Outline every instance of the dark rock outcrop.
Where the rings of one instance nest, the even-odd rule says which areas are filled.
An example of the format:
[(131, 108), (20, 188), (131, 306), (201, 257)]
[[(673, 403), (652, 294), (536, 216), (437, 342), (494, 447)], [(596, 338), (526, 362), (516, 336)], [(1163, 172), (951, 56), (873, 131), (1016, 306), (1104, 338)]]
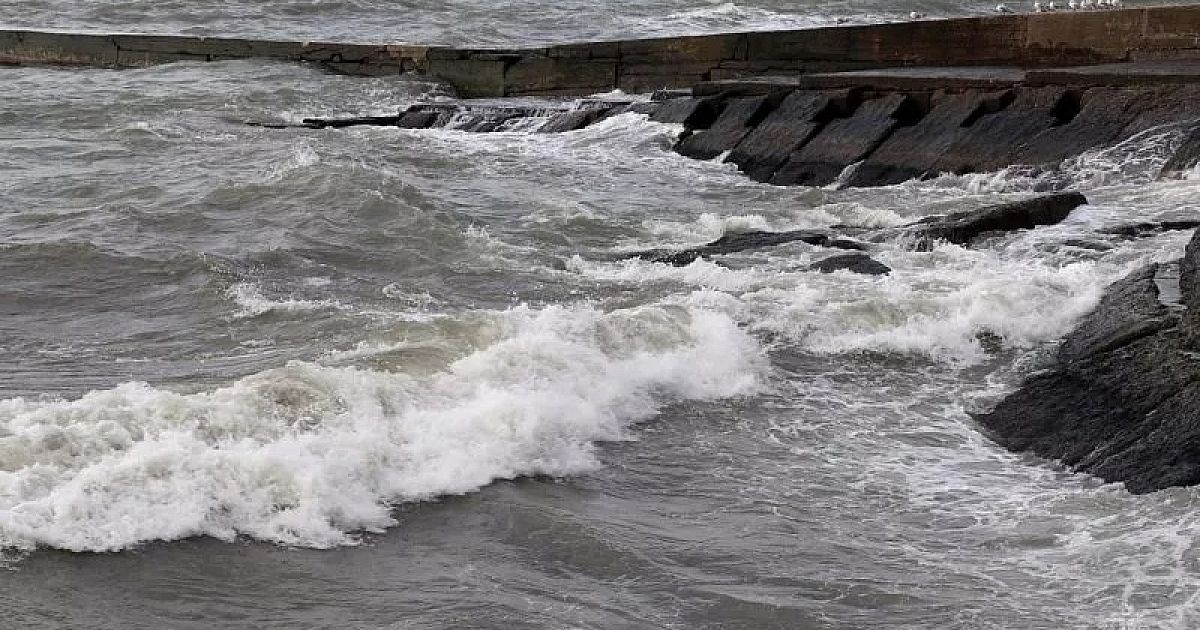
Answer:
[(864, 245), (852, 240), (833, 237), (826, 233), (812, 230), (795, 230), (782, 232), (757, 231), (731, 234), (727, 234), (716, 240), (702, 246), (677, 251), (665, 250), (654, 250), (639, 252), (626, 256), (626, 258), (635, 258), (678, 266), (685, 266), (702, 257), (727, 254), (799, 241), (812, 245), (841, 249), (863, 249)]
[(810, 266), (810, 270), (819, 271), (823, 273), (830, 273), (840, 270), (844, 270), (867, 275), (885, 275), (891, 273), (891, 268), (865, 254), (855, 253), (836, 255), (819, 261)]
[(996, 232), (1005, 232), (1059, 223), (1067, 217), (1074, 208), (1087, 203), (1087, 199), (1081, 193), (1069, 192), (1039, 196), (1029, 199), (943, 216), (930, 217), (904, 227), (881, 231), (872, 240), (901, 236), (915, 238), (919, 247), (926, 247), (930, 241), (943, 240), (956, 244), (965, 245), (981, 235)]
[(1160, 177), (1178, 177), (1200, 164), (1200, 125), (1197, 125), (1186, 135), (1180, 147), (1164, 166), (1161, 171)]
[(1200, 278), (1200, 236), (1193, 237), (1175, 274), (1175, 265), (1149, 265), (1112, 284), (1095, 310), (1082, 321), (1060, 346), (1056, 367), (1034, 375), (990, 412), (975, 416), (979, 423), (999, 444), (1016, 451), (1027, 451), (1060, 461), (1078, 471), (1090, 473), (1110, 482), (1121, 481), (1134, 494), (1200, 483), (1200, 334)]

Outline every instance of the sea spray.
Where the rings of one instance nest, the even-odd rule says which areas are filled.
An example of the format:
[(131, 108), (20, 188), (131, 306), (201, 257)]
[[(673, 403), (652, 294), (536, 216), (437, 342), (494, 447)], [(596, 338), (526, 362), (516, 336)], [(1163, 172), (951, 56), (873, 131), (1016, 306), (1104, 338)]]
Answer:
[(69, 401), (5, 400), (0, 405), (0, 542), (9, 547), (49, 546), (78, 551), (116, 550), (143, 542), (206, 535), (228, 540), (240, 535), (284, 544), (323, 547), (355, 543), (358, 530), (375, 531), (395, 524), (390, 512), (391, 504), (473, 491), (501, 477), (574, 474), (597, 465), (594, 442), (630, 438), (629, 424), (650, 418), (663, 402), (675, 399), (708, 399), (751, 393), (758, 385), (761, 362), (756, 343), (729, 318), (715, 312), (661, 304), (606, 312), (587, 306), (512, 309), (495, 315), (500, 337), (430, 377), (295, 362), (245, 378), (212, 392), (184, 395), (136, 382)]

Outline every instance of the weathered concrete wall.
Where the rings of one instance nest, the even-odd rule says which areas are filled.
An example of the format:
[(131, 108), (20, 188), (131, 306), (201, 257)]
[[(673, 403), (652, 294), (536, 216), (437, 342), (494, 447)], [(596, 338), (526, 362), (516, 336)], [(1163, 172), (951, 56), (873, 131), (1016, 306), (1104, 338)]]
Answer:
[(904, 66), (1011, 66), (1031, 68), (1163, 59), (1200, 58), (1200, 5), (921, 21), (875, 25), (574, 44), (515, 50), (477, 50), (440, 47), (281, 42), (215, 38), (117, 35), (89, 35), (0, 31), (0, 64), (47, 63), (126, 67), (185, 60), (204, 61), (256, 57), (318, 63), (349, 74), (380, 75), (419, 72), (447, 80), (466, 97), (527, 95), (580, 94), (617, 88), (637, 92), (689, 86), (700, 81), (784, 73), (793, 74)]

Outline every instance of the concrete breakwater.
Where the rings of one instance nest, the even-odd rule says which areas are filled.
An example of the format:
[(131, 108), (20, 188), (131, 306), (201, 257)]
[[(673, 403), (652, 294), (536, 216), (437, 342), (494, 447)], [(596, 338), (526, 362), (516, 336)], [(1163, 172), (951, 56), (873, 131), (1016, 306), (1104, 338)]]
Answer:
[(1000, 66), (1035, 68), (1200, 57), (1200, 6), (1017, 15), (794, 30), (567, 44), (533, 48), (475, 49), (403, 44), (364, 45), (321, 42), (290, 42), (180, 36), (100, 35), (0, 30), (0, 64), (70, 64), (107, 67), (137, 67), (160, 63), (257, 58), (314, 63), (338, 72), (360, 75), (394, 75), (414, 73), (447, 81), (463, 98), (526, 95), (581, 95), (615, 89), (636, 92), (692, 86), (696, 82), (782, 74), (792, 75), (908, 66)]
[(366, 124), (418, 128), (446, 127), (477, 132), (518, 129), (558, 132), (580, 129), (617, 114), (632, 111), (649, 115), (653, 120), (685, 126), (675, 151), (699, 159), (723, 158), (755, 180), (780, 185), (879, 186), (944, 173), (986, 172), (1019, 165), (1046, 170), (1090, 149), (1109, 146), (1163, 125), (1180, 125), (1183, 138), (1166, 171), (1181, 172), (1193, 167), (1200, 155), (1200, 61), (1196, 62), (1151, 62), (1056, 69), (1053, 74), (1011, 69), (914, 69), (818, 74), (797, 78), (764, 78), (700, 83), (689, 93), (661, 92), (654, 101), (584, 100), (572, 109), (556, 110), (463, 104), (419, 104), (394, 116), (305, 120), (305, 127), (322, 128)]

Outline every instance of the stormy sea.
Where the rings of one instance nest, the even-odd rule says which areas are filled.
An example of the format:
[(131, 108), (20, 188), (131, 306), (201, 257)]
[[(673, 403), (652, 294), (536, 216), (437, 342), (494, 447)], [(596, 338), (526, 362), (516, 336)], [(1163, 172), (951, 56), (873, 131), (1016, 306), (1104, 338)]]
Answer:
[[(721, 160), (691, 160), (670, 150), (683, 128), (626, 112), (578, 131), (556, 134), (394, 128), (266, 129), (244, 121), (384, 114), (439, 96), (439, 85), (408, 80), (338, 76), (313, 67), (256, 60), (125, 69), (0, 67), (0, 628), (505, 628), (586, 629), (929, 628), (1190, 628), (1200, 625), (1200, 489), (1174, 488), (1143, 495), (995, 445), (972, 419), (1033, 373), (1114, 280), (1149, 262), (1177, 260), (1192, 233), (1178, 230), (1130, 240), (1109, 229), (1133, 221), (1193, 220), (1200, 211), (1200, 172), (1158, 179), (1182, 132), (1168, 125), (1075, 158), (1053, 175), (1016, 169), (939, 177), (878, 188), (778, 187), (754, 182)], [(934, 17), (988, 14), (993, 4), (950, 0), (784, 2), (461, 0), (0, 0), (0, 28), (497, 45), (895, 21), (917, 10)], [(734, 232), (840, 227), (879, 228), (1020, 198), (1051, 188), (1083, 191), (1089, 201), (1058, 225), (992, 237), (982, 248), (940, 243), (927, 252), (884, 241), (871, 254), (893, 270), (886, 277), (809, 270), (826, 252), (800, 242), (669, 266), (623, 254), (694, 246)]]

